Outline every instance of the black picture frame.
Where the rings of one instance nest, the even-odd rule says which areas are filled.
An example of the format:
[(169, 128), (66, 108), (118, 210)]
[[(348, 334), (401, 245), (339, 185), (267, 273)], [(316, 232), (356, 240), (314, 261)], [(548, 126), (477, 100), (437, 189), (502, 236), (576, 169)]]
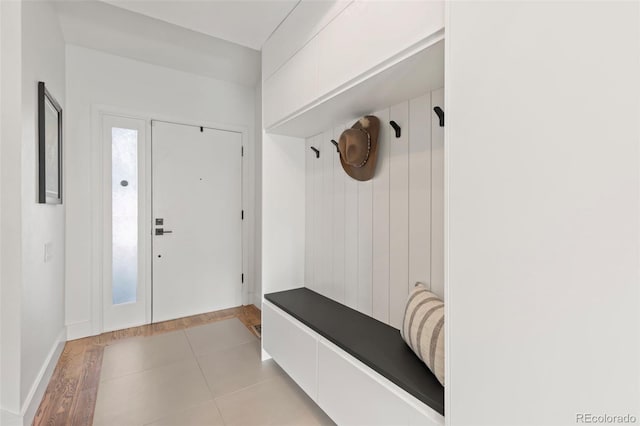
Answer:
[(47, 89), (44, 82), (38, 82), (38, 202), (42, 204), (62, 204), (62, 188), (63, 166), (62, 160), (63, 128), (62, 109), (60, 105)]

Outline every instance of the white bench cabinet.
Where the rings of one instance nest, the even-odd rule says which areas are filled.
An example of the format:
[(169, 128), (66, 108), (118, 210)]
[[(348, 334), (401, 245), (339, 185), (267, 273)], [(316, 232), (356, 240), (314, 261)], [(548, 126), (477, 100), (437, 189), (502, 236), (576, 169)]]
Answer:
[(263, 348), (306, 393), (310, 396), (331, 419), (341, 426), (355, 425), (386, 426), (405, 425), (440, 426), (444, 425), (444, 417), (366, 365), (270, 302), (264, 300), (262, 314)]

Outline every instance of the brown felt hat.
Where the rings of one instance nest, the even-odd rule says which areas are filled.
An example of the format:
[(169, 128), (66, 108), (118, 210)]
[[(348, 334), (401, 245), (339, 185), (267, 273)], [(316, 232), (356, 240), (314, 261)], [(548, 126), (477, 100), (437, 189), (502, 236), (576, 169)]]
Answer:
[(362, 118), (349, 129), (345, 130), (341, 135), (339, 141), (340, 160), (343, 168), (348, 175), (357, 180), (362, 181), (370, 180), (374, 176), (376, 165), (378, 150), (378, 138), (380, 123), (377, 117), (370, 115)]

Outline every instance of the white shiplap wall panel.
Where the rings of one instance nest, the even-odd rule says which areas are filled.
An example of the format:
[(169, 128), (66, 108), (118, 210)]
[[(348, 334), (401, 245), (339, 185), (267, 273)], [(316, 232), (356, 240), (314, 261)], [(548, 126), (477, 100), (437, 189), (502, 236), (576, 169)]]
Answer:
[[(358, 196), (358, 182), (347, 175), (345, 178), (345, 304), (355, 309), (358, 307), (358, 257), (359, 242), (358, 237), (358, 222), (359, 216), (358, 211), (359, 207)], [(350, 128), (355, 120), (351, 120), (345, 123), (345, 128)]]
[(370, 180), (363, 182), (358, 182), (358, 288), (358, 295), (357, 310), (371, 316), (372, 306), (372, 276), (373, 254), (373, 182)]
[(430, 252), (431, 238), (431, 104), (431, 93), (410, 100), (409, 105), (409, 226), (409, 288), (417, 282), (423, 282), (430, 286), (430, 270), (431, 256)]
[[(444, 169), (445, 165), (444, 156), (444, 127), (440, 127), (438, 118), (431, 108), (432, 126), (431, 130), (432, 138), (431, 171), (432, 181), (431, 236), (431, 279), (432, 291), (444, 298)], [(445, 111), (444, 98), (444, 89), (440, 89), (432, 92), (432, 107), (439, 106)]]
[(333, 228), (334, 224), (333, 215), (333, 203), (334, 199), (333, 180), (333, 163), (335, 155), (334, 147), (331, 142), (333, 138), (333, 128), (321, 134), (319, 143), (321, 152), (320, 157), (323, 170), (322, 175), (322, 203), (319, 207), (321, 214), (320, 220), (321, 224), (323, 250), (322, 254), (323, 270), (321, 288), (324, 295), (331, 298), (335, 297), (333, 293), (333, 251), (334, 247), (333, 236)]
[(389, 109), (385, 109), (372, 114), (380, 118), (381, 126), (379, 136), (378, 159), (376, 174), (373, 179), (373, 241), (372, 316), (385, 323), (389, 321), (389, 240), (390, 182), (389, 164), (390, 152), (390, 142)]
[(314, 208), (315, 216), (316, 254), (315, 252), (316, 264), (315, 291), (324, 294), (324, 284), (327, 279), (326, 270), (326, 258), (329, 247), (326, 243), (326, 229), (327, 221), (323, 219), (324, 212), (323, 208), (326, 204), (326, 196), (324, 184), (325, 167), (324, 162), (324, 150), (322, 144), (322, 134), (314, 136), (314, 145), (320, 152), (320, 157), (316, 159), (315, 163), (316, 171), (316, 183), (315, 187), (316, 195)]
[(391, 135), (390, 164), (390, 284), (389, 300), (390, 306), (389, 311), (390, 315), (389, 324), (397, 328), (401, 326), (405, 303), (408, 292), (408, 259), (409, 215), (408, 211), (409, 205), (409, 120), (409, 101), (390, 107), (390, 120), (394, 120), (402, 128), (401, 137), (396, 139), (395, 134)]
[(315, 156), (313, 152), (310, 148), (312, 144), (310, 139), (306, 139), (305, 144), (305, 170), (306, 174), (305, 189), (305, 202), (306, 202), (305, 217), (305, 286), (312, 287), (314, 282), (314, 276), (315, 270), (314, 263), (314, 250), (313, 243), (315, 239), (313, 235), (313, 209), (309, 207), (314, 205), (313, 198), (314, 196), (312, 176)]
[[(378, 161), (374, 178), (366, 182), (359, 182), (349, 177), (343, 170), (337, 153), (330, 139), (337, 140), (344, 129), (353, 125), (357, 117), (307, 140), (307, 144), (321, 149), (321, 159), (316, 159), (311, 149), (307, 158), (307, 187), (313, 194), (307, 196), (307, 217), (313, 222), (307, 227), (310, 240), (306, 247), (313, 252), (308, 258), (312, 266), (309, 287), (335, 300), (398, 328), (401, 324), (408, 291), (415, 281), (433, 282), (432, 289), (442, 295), (443, 271), (443, 155), (443, 129), (434, 128), (438, 120), (432, 112), (432, 98), (442, 106), (442, 91), (422, 96), (373, 113), (381, 120)], [(398, 139), (389, 125), (389, 120), (394, 120), (402, 127), (402, 136)]]
[[(334, 300), (344, 303), (345, 299), (345, 182), (348, 177), (344, 172), (341, 165), (339, 153), (335, 152), (333, 155), (333, 259), (333, 290)], [(340, 135), (344, 129), (344, 125), (339, 125), (334, 128), (333, 135), (334, 140), (339, 141)]]
[[(322, 254), (325, 249), (322, 244), (321, 233), (321, 213), (319, 207), (322, 202), (322, 167), (321, 158), (317, 159), (313, 153), (313, 171), (312, 178), (313, 182), (312, 186), (314, 194), (313, 198), (312, 215), (314, 224), (312, 234), (314, 237), (314, 241), (312, 245), (314, 250), (314, 281), (312, 289), (321, 293), (322, 274), (324, 266), (322, 260)], [(312, 146), (319, 149), (319, 143), (321, 139), (321, 135), (317, 135), (311, 138)]]

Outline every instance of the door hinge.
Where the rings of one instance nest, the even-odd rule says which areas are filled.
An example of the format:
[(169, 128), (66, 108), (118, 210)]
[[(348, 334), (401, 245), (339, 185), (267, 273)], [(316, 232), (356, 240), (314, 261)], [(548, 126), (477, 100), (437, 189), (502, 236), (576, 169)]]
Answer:
[(244, 273), (242, 273), (241, 276), (241, 282), (244, 283)]
[(244, 210), (241, 210), (241, 220), (244, 220)]
[(241, 146), (241, 155), (243, 158), (244, 154), (244, 146)]

